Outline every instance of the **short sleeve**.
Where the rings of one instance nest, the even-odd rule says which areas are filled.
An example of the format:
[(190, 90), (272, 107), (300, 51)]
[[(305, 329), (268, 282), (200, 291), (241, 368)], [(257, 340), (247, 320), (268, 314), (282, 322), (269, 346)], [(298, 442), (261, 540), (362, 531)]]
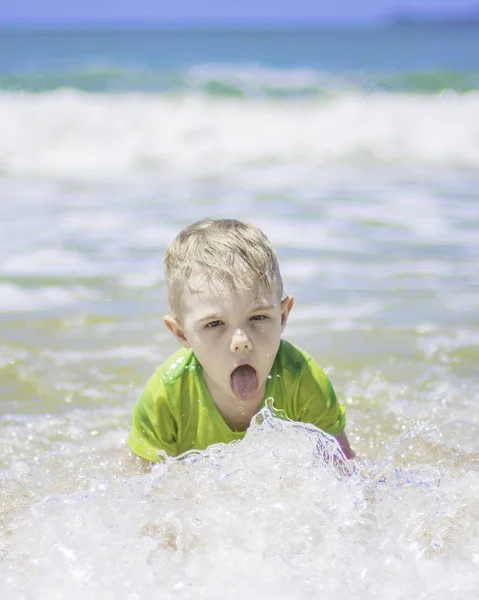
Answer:
[(155, 373), (148, 382), (146, 388), (134, 407), (132, 429), (128, 441), (131, 450), (139, 456), (153, 462), (159, 462), (158, 451), (163, 449), (169, 456), (175, 456), (177, 452), (176, 440), (177, 436), (177, 426), (167, 402), (167, 392), (159, 374)]
[(322, 369), (310, 358), (309, 358), (302, 372), (297, 391), (300, 401), (301, 406), (300, 415), (300, 421), (305, 422), (312, 423), (322, 430), (332, 435), (336, 435), (344, 429), (346, 422), (346, 409), (338, 403), (336, 395), (332, 385), (329, 379)]

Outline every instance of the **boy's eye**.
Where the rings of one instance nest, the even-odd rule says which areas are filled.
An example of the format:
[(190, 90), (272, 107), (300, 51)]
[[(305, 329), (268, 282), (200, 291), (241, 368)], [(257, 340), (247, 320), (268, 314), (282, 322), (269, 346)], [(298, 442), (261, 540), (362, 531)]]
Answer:
[(211, 322), (206, 325), (207, 328), (215, 328), (221, 325), (222, 323), (220, 320), (216, 320)]
[(256, 315), (252, 317), (251, 316), (251, 320), (258, 320), (256, 321), (268, 319), (268, 316), (264, 315)]

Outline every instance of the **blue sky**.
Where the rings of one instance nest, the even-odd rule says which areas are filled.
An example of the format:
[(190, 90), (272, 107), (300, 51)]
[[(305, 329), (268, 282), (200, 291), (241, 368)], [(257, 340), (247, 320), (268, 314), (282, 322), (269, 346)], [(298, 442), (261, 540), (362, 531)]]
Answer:
[(0, 7), (0, 22), (33, 22), (118, 21), (211, 20), (241, 20), (307, 21), (311, 20), (335, 22), (340, 21), (365, 21), (374, 20), (395, 13), (422, 14), (459, 12), (474, 9), (479, 10), (479, 0), (82, 0), (75, 2), (64, 0), (2, 0)]

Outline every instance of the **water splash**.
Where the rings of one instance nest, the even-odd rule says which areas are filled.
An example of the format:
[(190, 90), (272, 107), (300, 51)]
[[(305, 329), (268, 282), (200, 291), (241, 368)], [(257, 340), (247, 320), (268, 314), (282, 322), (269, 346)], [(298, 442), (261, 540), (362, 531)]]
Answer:
[[(197, 596), (211, 598), (249, 596), (267, 598), (309, 598), (319, 593), (329, 597), (339, 594), (354, 598), (386, 597), (391, 598), (417, 597), (446, 598), (448, 594), (471, 599), (479, 578), (473, 566), (477, 550), (477, 516), (467, 498), (478, 493), (477, 473), (472, 471), (455, 478), (447, 471), (419, 462), (414, 465), (362, 460), (356, 466), (345, 460), (334, 438), (311, 426), (276, 417), (273, 403), (268, 401), (241, 442), (214, 445), (204, 451), (191, 451), (177, 458), (166, 457), (147, 474), (130, 476), (112, 468), (113, 462), (91, 471), (90, 477), (72, 490), (45, 496), (12, 519), (4, 531), (0, 561), (1, 597), (47, 599), (56, 597), (129, 599), (142, 596), (190, 598), (193, 589)], [(20, 465), (14, 476), (27, 478), (26, 469)]]

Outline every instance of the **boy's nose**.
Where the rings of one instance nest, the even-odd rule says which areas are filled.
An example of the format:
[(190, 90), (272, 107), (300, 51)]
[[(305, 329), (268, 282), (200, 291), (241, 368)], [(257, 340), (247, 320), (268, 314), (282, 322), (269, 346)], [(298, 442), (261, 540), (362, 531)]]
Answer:
[(243, 351), (252, 351), (252, 344), (245, 332), (239, 329), (234, 332), (231, 342), (230, 347), (231, 352)]

